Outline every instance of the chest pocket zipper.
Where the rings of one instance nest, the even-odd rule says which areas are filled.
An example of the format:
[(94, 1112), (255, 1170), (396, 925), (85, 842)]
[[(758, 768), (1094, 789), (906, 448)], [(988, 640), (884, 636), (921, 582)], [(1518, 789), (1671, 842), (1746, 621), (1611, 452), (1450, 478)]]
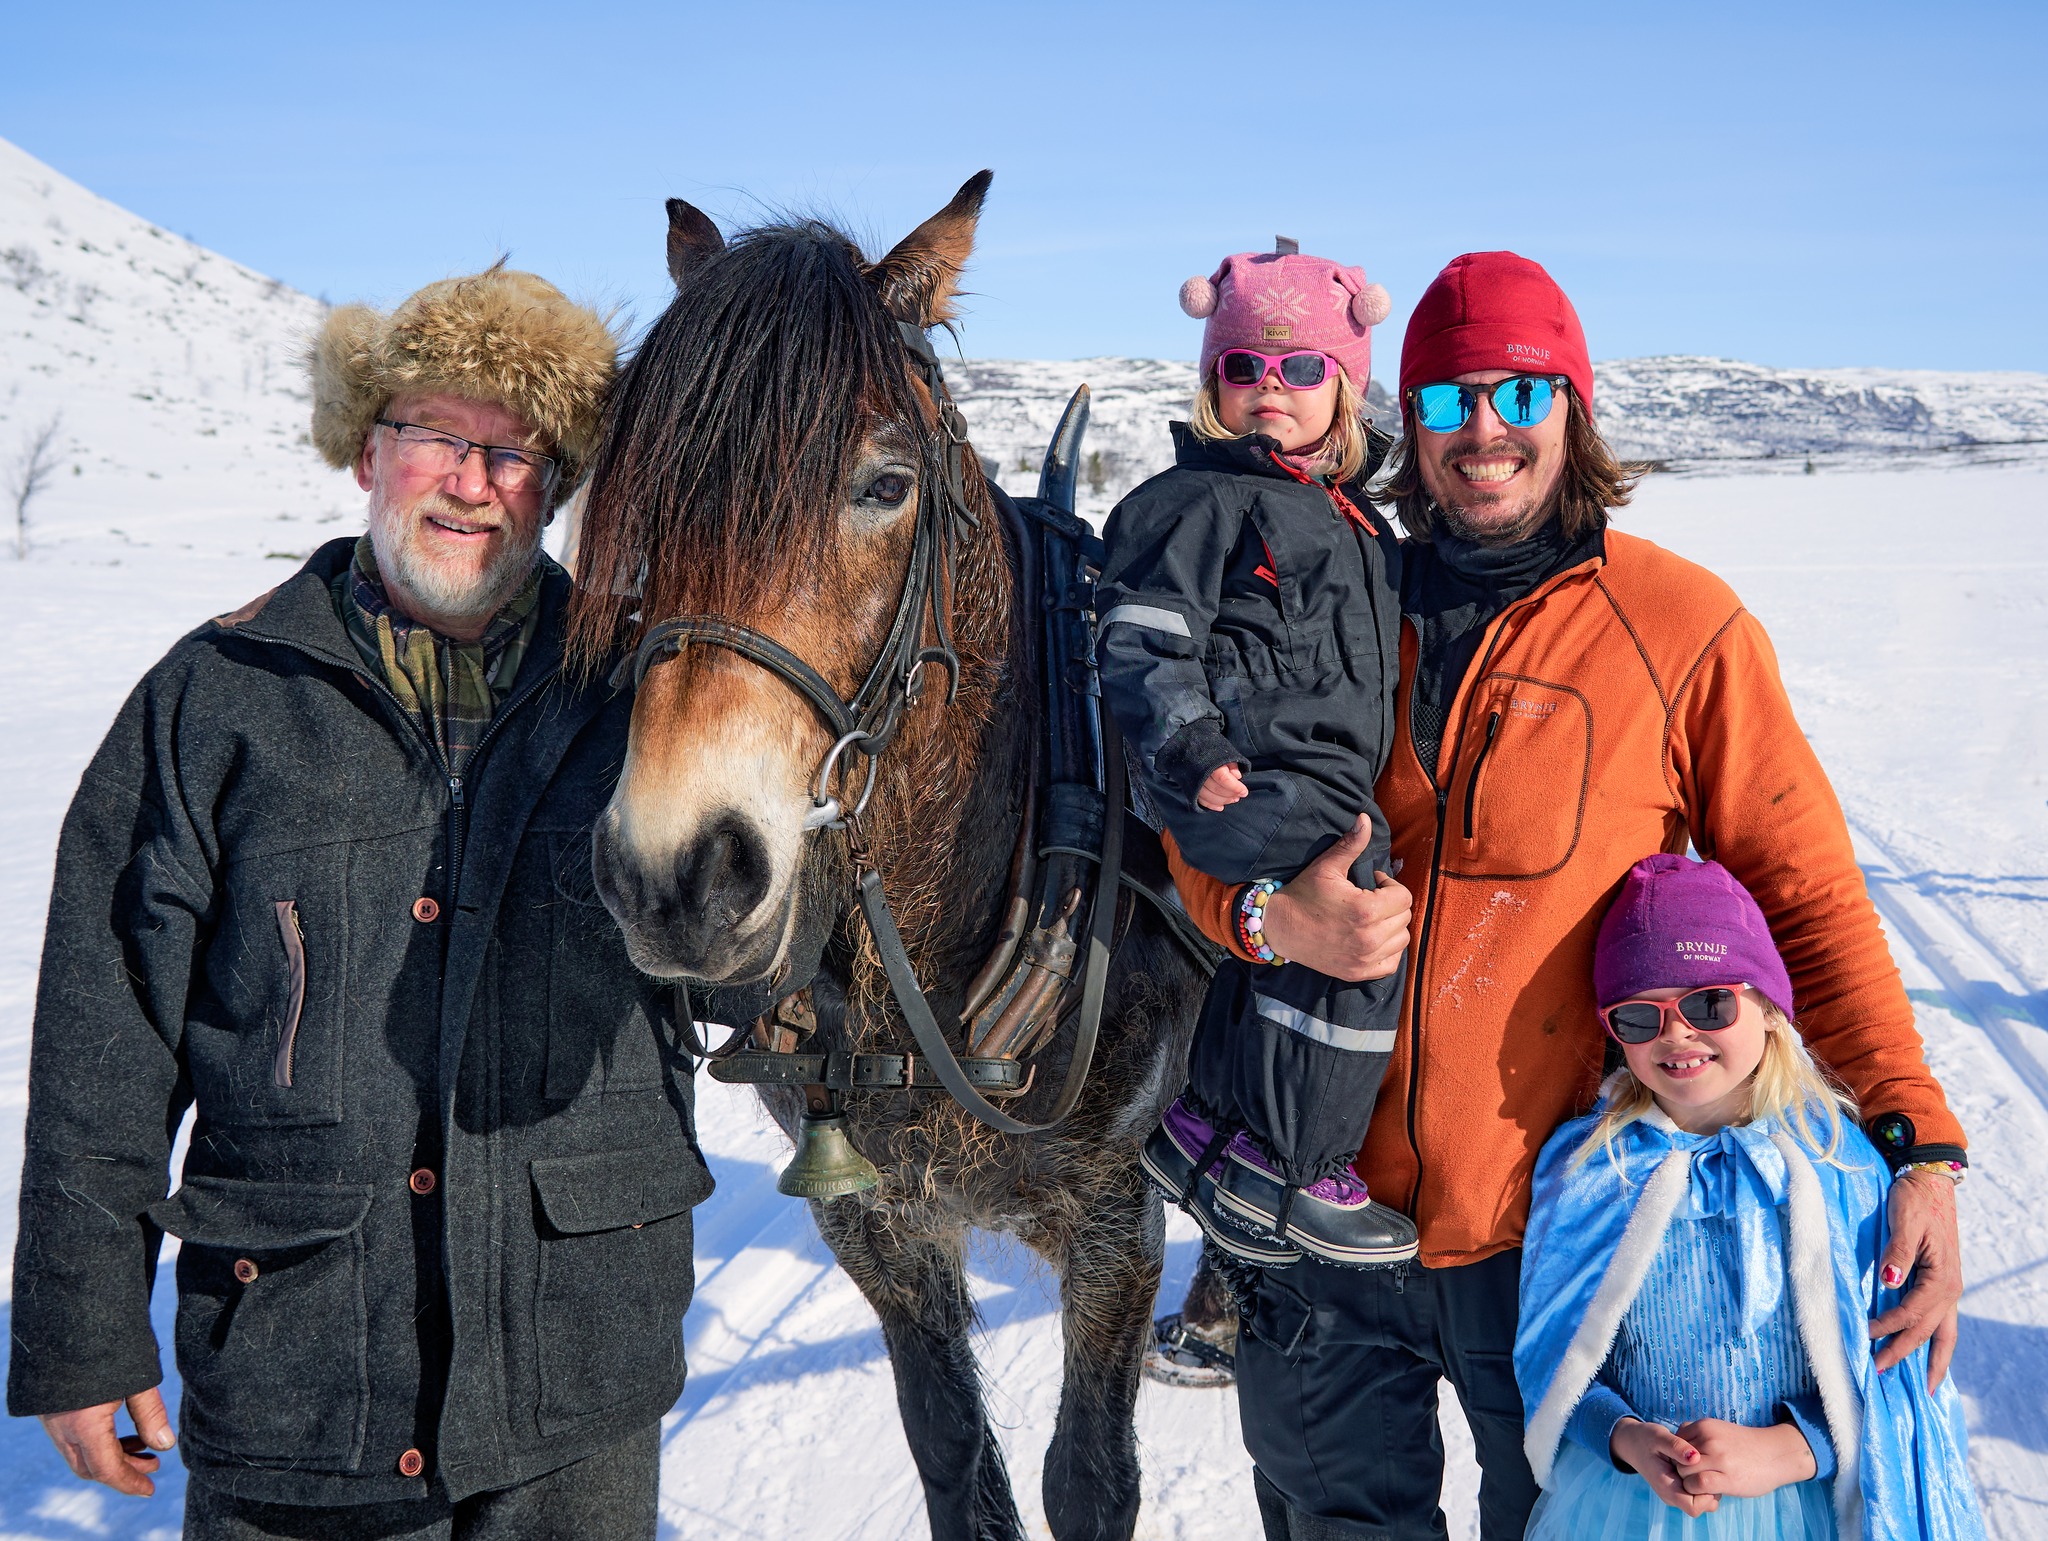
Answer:
[(1484, 742), (1474, 762), (1467, 788), (1463, 813), (1463, 838), (1469, 842), (1475, 838), (1476, 793), (1481, 771), (1493, 745), (1502, 719), (1502, 712), (1496, 710), (1489, 714)]
[(274, 908), (287, 963), (288, 996), (284, 1026), (273, 1067), (273, 1081), (280, 1089), (292, 1086), (295, 1041), (303, 1010), (306, 986), (306, 958), (302, 925), (295, 900), (275, 901)]

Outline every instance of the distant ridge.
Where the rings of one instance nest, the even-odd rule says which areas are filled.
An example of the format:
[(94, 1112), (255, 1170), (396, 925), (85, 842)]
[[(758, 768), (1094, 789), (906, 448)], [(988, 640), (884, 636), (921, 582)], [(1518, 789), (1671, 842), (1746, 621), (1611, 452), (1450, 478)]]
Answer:
[[(2017, 372), (1969, 373), (1871, 369), (1785, 369), (1707, 357), (1666, 356), (1608, 361), (1596, 366), (1596, 402), (1599, 425), (1618, 453), (1631, 459), (1732, 468), (1749, 461), (2048, 443), (2048, 374)], [(1101, 512), (1119, 493), (1171, 462), (1168, 422), (1186, 416), (1195, 383), (1193, 365), (1177, 360), (1099, 358), (1075, 361), (951, 361), (947, 369), (982, 456), (997, 462), (1010, 491), (1030, 491), (1043, 445), (1075, 384), (1089, 383), (1093, 407), (1087, 447), (1103, 457), (1096, 467), (1101, 487), (1085, 504)], [(1398, 433), (1398, 414), (1390, 395), (1375, 381), (1371, 401), (1376, 421)]]

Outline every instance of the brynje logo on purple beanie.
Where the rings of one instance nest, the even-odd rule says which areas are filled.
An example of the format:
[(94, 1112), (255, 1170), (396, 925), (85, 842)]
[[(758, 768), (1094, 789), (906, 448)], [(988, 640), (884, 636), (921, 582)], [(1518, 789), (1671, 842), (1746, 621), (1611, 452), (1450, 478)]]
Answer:
[(1600, 926), (1594, 960), (1596, 997), (1602, 1007), (1657, 989), (1740, 982), (1754, 987), (1789, 1017), (1795, 1015), (1791, 982), (1760, 908), (1746, 889), (1720, 864), (1662, 852), (1633, 865)]

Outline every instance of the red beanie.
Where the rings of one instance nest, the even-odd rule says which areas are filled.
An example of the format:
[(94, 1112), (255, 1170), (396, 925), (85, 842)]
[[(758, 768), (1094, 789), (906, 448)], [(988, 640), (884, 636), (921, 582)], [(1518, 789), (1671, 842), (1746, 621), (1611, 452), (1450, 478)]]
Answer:
[(1590, 416), (1592, 410), (1594, 378), (1582, 328), (1573, 305), (1542, 266), (1511, 252), (1466, 253), (1453, 259), (1424, 292), (1408, 321), (1401, 358), (1400, 397), (1404, 414), (1412, 388), (1473, 372), (1504, 369), (1567, 376)]

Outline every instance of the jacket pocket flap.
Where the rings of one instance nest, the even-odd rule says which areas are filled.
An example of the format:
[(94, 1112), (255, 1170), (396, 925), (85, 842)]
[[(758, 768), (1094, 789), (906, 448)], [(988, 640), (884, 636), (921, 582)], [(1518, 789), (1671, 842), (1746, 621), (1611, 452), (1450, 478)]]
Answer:
[(582, 1234), (642, 1224), (676, 1215), (703, 1201), (714, 1189), (710, 1174), (690, 1146), (679, 1142), (571, 1157), (538, 1159), (531, 1163), (532, 1179), (548, 1221), (563, 1234)]
[(358, 1229), (367, 1215), (374, 1190), (368, 1185), (328, 1185), (188, 1177), (174, 1194), (150, 1207), (151, 1220), (183, 1241), (224, 1248), (252, 1250), (279, 1250), (328, 1242)]

